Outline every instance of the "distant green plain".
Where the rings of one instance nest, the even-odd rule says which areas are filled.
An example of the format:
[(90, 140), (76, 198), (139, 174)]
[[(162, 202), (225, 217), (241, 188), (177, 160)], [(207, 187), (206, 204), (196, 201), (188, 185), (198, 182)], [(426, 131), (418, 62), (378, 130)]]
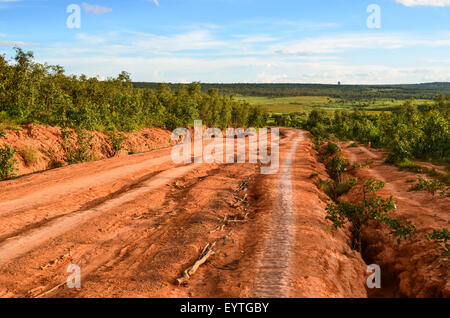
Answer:
[[(307, 96), (285, 97), (277, 97), (273, 98), (269, 97), (249, 96), (236, 96), (236, 99), (245, 101), (252, 105), (258, 105), (264, 108), (271, 113), (284, 113), (305, 112), (309, 112), (314, 109), (323, 109), (332, 111), (340, 109), (344, 109), (351, 110), (355, 108), (362, 111), (377, 112), (391, 111), (403, 104), (407, 100), (384, 99), (366, 100), (350, 101), (324, 96)], [(433, 104), (432, 100), (415, 99), (416, 106), (422, 105)]]

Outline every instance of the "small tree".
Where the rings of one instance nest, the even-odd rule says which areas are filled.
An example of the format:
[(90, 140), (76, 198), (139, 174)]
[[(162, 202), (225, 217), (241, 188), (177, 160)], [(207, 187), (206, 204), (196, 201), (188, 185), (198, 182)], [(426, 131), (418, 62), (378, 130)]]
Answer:
[(331, 178), (336, 181), (338, 182), (342, 182), (342, 177), (343, 173), (347, 171), (347, 169), (349, 166), (349, 162), (344, 158), (340, 156), (333, 156), (329, 158), (328, 157), (326, 164), (327, 171)]
[(17, 163), (15, 159), (14, 160), (14, 155), (17, 151), (15, 149), (10, 147), (6, 144), (4, 144), (4, 145), (0, 150), (0, 181), (4, 180), (9, 179), (15, 176), (16, 167)]
[(361, 253), (362, 239), (362, 233), (363, 227), (367, 227), (371, 220), (386, 224), (391, 230), (391, 234), (396, 237), (399, 245), (402, 239), (406, 239), (412, 237), (416, 232), (416, 227), (407, 221), (403, 221), (389, 216), (388, 212), (396, 209), (396, 202), (392, 196), (384, 200), (380, 196), (376, 196), (376, 192), (385, 186), (385, 181), (377, 181), (373, 179), (362, 180), (363, 197), (362, 201), (354, 204), (349, 202), (342, 201), (337, 204), (332, 203), (327, 206), (327, 214), (326, 219), (331, 220), (335, 228), (343, 228), (348, 221), (352, 224), (353, 248)]

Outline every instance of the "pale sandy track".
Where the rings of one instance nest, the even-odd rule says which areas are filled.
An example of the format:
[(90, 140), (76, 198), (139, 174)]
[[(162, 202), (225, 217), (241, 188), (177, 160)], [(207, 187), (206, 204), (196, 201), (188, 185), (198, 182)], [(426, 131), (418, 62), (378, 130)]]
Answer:
[(280, 171), (278, 187), (278, 199), (274, 204), (272, 218), (269, 231), (266, 237), (264, 252), (255, 286), (255, 297), (262, 298), (289, 297), (289, 283), (291, 272), (292, 258), (295, 236), (295, 221), (292, 192), (292, 161), (299, 143), (304, 138), (302, 133), (295, 140), (287, 156), (281, 166)]

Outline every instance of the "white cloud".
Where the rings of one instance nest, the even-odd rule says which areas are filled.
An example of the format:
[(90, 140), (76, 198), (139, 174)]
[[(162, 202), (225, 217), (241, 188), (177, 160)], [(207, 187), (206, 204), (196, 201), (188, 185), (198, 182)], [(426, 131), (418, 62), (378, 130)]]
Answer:
[(351, 50), (362, 49), (397, 49), (407, 47), (419, 46), (424, 47), (437, 47), (450, 46), (450, 39), (443, 39), (439, 38), (435, 39), (411, 37), (406, 35), (386, 34), (343, 34), (330, 37), (325, 37), (309, 38), (297, 41), (291, 41), (279, 43), (271, 46), (273, 52), (285, 55), (312, 56), (319, 54), (324, 54), (337, 53)]
[(450, 6), (450, 0), (396, 0), (397, 3), (400, 3), (404, 5), (409, 7), (420, 6), (428, 6), (441, 7), (445, 7)]
[(112, 8), (104, 7), (97, 5), (93, 5), (83, 2), (82, 5), (85, 11), (91, 13), (96, 14), (98, 15), (107, 13), (112, 11)]

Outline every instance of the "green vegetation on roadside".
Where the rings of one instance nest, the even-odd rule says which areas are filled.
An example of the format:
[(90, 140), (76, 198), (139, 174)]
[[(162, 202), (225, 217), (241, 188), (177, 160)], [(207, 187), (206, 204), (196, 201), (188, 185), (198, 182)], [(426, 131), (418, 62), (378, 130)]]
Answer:
[(9, 147), (8, 145), (4, 144), (3, 147), (0, 147), (0, 181), (5, 180), (12, 178), (16, 176), (15, 172), (16, 170), (17, 162), (14, 158), (14, 155), (17, 151), (13, 148)]
[[(431, 233), (426, 234), (427, 239), (441, 245), (441, 256), (448, 260), (450, 257), (450, 244), (448, 243), (450, 240), (450, 232), (446, 229), (435, 230)], [(449, 223), (450, 225), (450, 220)]]
[(72, 140), (73, 132), (68, 129), (64, 129), (62, 132), (63, 143), (62, 147), (65, 155), (65, 159), (69, 165), (77, 163), (81, 163), (90, 161), (95, 159), (91, 152), (91, 142), (94, 136), (81, 129), (76, 129), (76, 140), (74, 143)]
[(420, 111), (413, 100), (408, 101), (393, 113), (371, 114), (358, 111), (337, 111), (332, 115), (320, 110), (313, 110), (306, 119), (298, 123), (298, 128), (304, 128), (311, 132), (317, 145), (327, 138), (333, 136), (341, 140), (354, 140), (364, 144), (368, 144), (376, 148), (383, 148), (390, 152), (386, 162), (397, 165), (401, 169), (405, 169), (418, 173), (425, 173), (449, 185), (449, 174), (443, 174), (415, 163), (413, 160), (437, 161), (446, 164), (450, 163), (450, 96), (446, 97), (441, 95), (436, 98), (435, 103)]
[(448, 194), (448, 187), (446, 187), (444, 183), (443, 183), (438, 180), (429, 180), (425, 179), (420, 176), (418, 176), (418, 183), (410, 188), (409, 191), (419, 191), (423, 190), (428, 192), (434, 196), (439, 192), (441, 197), (447, 196)]
[(343, 228), (348, 223), (352, 225), (353, 244), (353, 248), (361, 253), (362, 249), (362, 234), (363, 228), (368, 226), (370, 221), (374, 221), (388, 226), (391, 230), (390, 234), (394, 236), (399, 245), (402, 239), (409, 239), (416, 234), (416, 227), (408, 221), (389, 216), (388, 213), (396, 209), (396, 205), (395, 200), (392, 196), (386, 199), (376, 196), (376, 192), (386, 184), (382, 181), (377, 181), (373, 179), (361, 181), (363, 192), (363, 196), (362, 200), (356, 203), (341, 201), (329, 204), (326, 209), (327, 213), (326, 219), (330, 220), (333, 224), (335, 228)]

